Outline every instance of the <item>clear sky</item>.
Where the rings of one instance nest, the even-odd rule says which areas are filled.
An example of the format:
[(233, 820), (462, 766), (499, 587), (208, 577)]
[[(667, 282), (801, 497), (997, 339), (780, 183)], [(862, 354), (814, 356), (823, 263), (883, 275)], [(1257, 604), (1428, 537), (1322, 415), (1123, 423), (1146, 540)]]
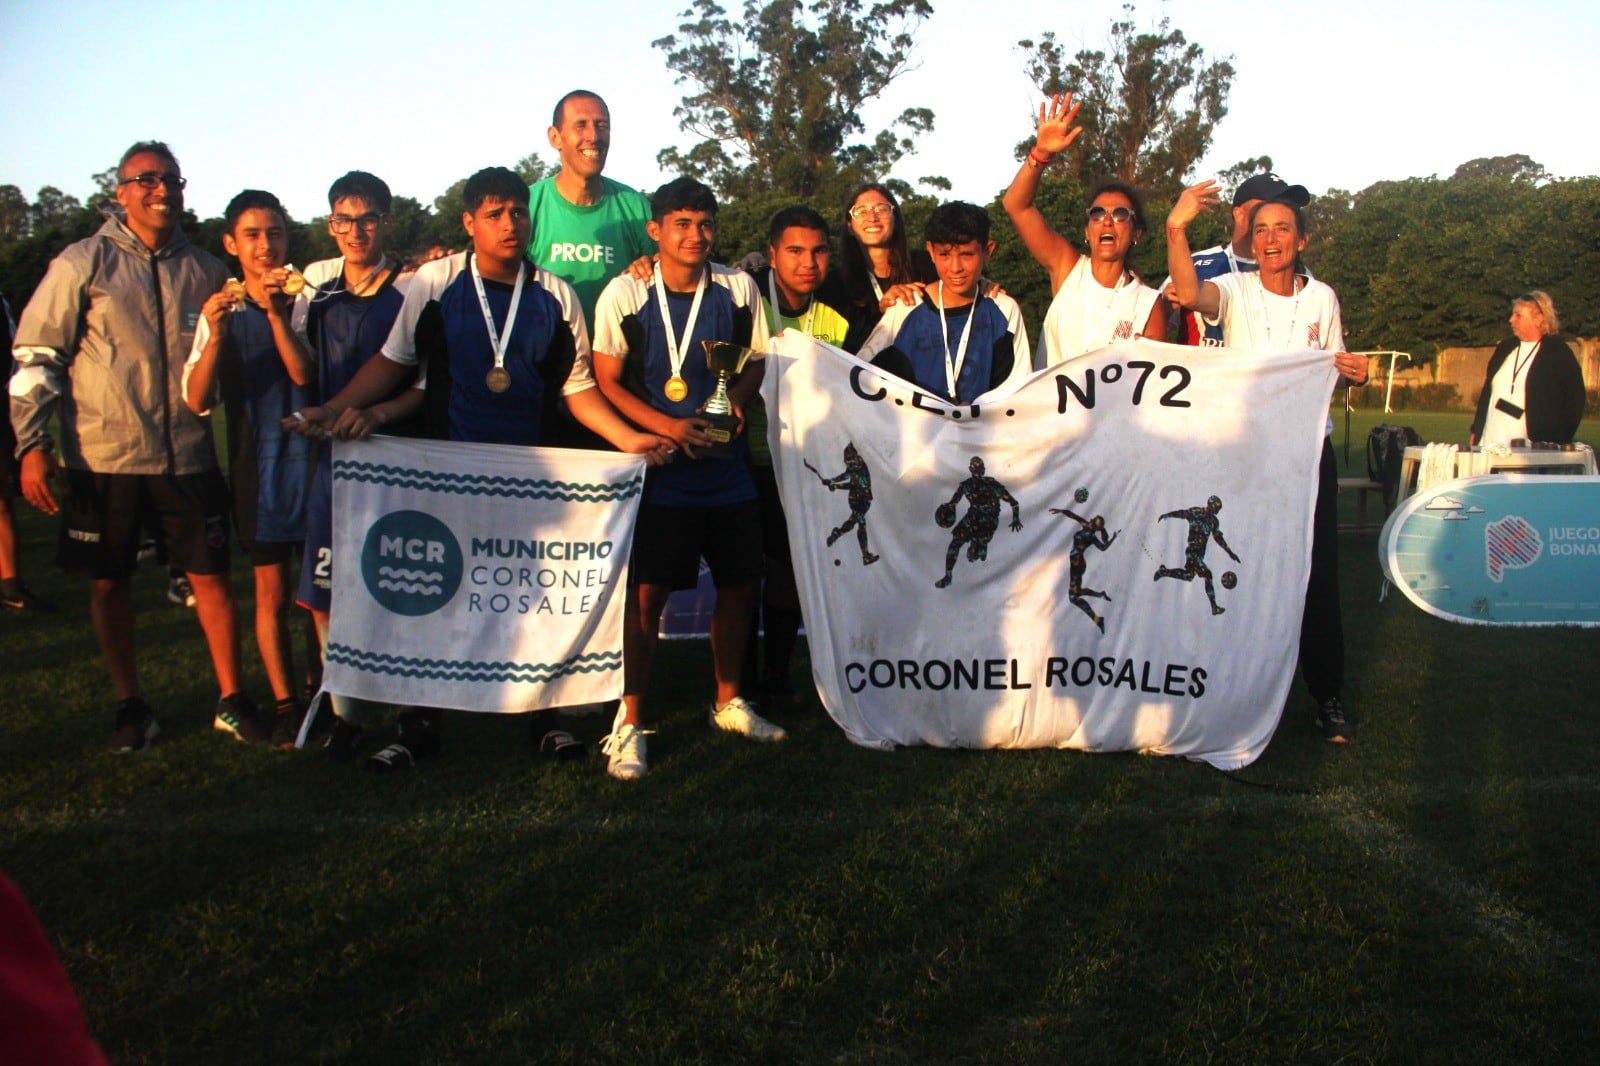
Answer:
[[(30, 200), (44, 184), (87, 199), (91, 174), (110, 166), (132, 140), (168, 140), (191, 181), (187, 203), (203, 217), (214, 216), (241, 187), (274, 190), (298, 218), (322, 214), (328, 182), (349, 168), (372, 169), (401, 193), (428, 203), (454, 181), (486, 164), (510, 164), (533, 151), (553, 159), (545, 137), (553, 101), (571, 87), (589, 87), (609, 99), (615, 129), (607, 175), (647, 190), (664, 179), (653, 161), (662, 146), (690, 143), (671, 114), (682, 93), (650, 42), (676, 30), (682, 0), (621, 0), (430, 3), (396, 0), (360, 5), (334, 0), (282, 4), (0, 0), (0, 183), (16, 184)], [(1565, 0), (1419, 2), (1364, 0), (1278, 6), (1224, 0), (1144, 1), (1135, 18), (1146, 24), (1165, 15), (1212, 56), (1231, 54), (1238, 74), (1202, 178), (1247, 157), (1270, 154), (1282, 175), (1311, 189), (1360, 189), (1376, 181), (1450, 172), (1472, 157), (1525, 153), (1562, 177), (1600, 174), (1600, 140), (1590, 135), (1600, 3)], [(956, 197), (984, 202), (1005, 187), (1016, 167), (1010, 149), (1029, 133), (1037, 96), (1024, 74), (1016, 41), (1051, 29), (1070, 48), (1103, 46), (1119, 0), (934, 2), (935, 13), (917, 33), (916, 69), (901, 77), (867, 113), (870, 132), (908, 106), (931, 107), (937, 126), (894, 176), (945, 175)]]

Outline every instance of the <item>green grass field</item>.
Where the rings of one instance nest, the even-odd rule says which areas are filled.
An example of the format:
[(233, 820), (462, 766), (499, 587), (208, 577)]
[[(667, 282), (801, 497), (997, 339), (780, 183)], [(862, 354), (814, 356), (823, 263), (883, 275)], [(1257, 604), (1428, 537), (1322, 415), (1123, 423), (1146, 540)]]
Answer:
[[(762, 747), (714, 732), (704, 721), (710, 666), (703, 644), (671, 644), (659, 666), (651, 775), (632, 785), (607, 779), (600, 758), (559, 766), (538, 760), (513, 719), (454, 716), (448, 758), (392, 778), (329, 765), (318, 750), (284, 756), (235, 744), (208, 729), (215, 687), (191, 612), (168, 605), (153, 567), (136, 581), (144, 683), (165, 732), (148, 753), (109, 757), (109, 690), (84, 619), (82, 583), (45, 568), (56, 527), (21, 505), (25, 563), (35, 588), (63, 606), (54, 616), (0, 616), (0, 864), (30, 897), (73, 978), (101, 1044), (116, 1063), (885, 1062), (1577, 1062), (1591, 1057), (1600, 991), (1600, 864), (1594, 841), (1600, 806), (1594, 719), (1600, 682), (1600, 632), (1490, 630), (1438, 622), (1394, 595), (1381, 605), (1374, 537), (1342, 540), (1350, 700), (1361, 730), (1344, 748), (1321, 741), (1298, 686), (1267, 754), (1235, 775), (1175, 759), (1068, 753), (858, 749), (815, 707), (783, 716), (790, 741)], [(1400, 414), (1428, 438), (1465, 441), (1465, 415)], [(1351, 456), (1360, 467), (1366, 430), (1382, 414), (1356, 413)], [(581, 721), (591, 740), (609, 723)]]

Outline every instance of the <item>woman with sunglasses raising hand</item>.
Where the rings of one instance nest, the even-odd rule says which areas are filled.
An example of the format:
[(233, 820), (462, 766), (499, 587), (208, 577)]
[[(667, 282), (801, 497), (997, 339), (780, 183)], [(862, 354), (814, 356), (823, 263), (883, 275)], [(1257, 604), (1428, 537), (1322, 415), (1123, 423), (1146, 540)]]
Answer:
[(1117, 181), (1102, 182), (1090, 195), (1085, 230), (1087, 256), (1051, 226), (1034, 202), (1043, 169), (1083, 132), (1074, 122), (1081, 105), (1072, 103), (1070, 94), (1059, 94), (1041, 104), (1036, 139), (1002, 201), (1023, 244), (1050, 275), (1053, 298), (1044, 321), (1041, 366), (1056, 363), (1115, 342), (1141, 336), (1165, 340), (1165, 318), (1156, 290), (1146, 285), (1127, 265), (1128, 258), (1146, 228), (1138, 191)]

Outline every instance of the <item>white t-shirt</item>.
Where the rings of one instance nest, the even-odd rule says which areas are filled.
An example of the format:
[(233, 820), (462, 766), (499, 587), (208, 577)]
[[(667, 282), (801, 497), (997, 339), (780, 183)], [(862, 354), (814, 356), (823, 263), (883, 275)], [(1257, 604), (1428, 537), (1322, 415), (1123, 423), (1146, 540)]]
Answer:
[[(1300, 279), (1295, 296), (1282, 296), (1265, 290), (1258, 272), (1225, 274), (1211, 279), (1220, 294), (1217, 317), (1204, 319), (1209, 323), (1222, 323), (1224, 347), (1263, 351), (1282, 351), (1308, 348), (1336, 352), (1344, 350), (1341, 312), (1336, 294), (1329, 285), (1313, 279)], [(1325, 433), (1331, 436), (1333, 425), (1331, 413), (1326, 422)]]
[(1054, 364), (1116, 342), (1141, 336), (1159, 293), (1127, 271), (1115, 288), (1106, 288), (1095, 279), (1089, 258), (1083, 255), (1077, 262), (1053, 297), (1044, 320), (1040, 366)]
[[(1490, 397), (1479, 444), (1509, 445), (1511, 440), (1528, 438), (1526, 415), (1526, 377), (1541, 342), (1519, 342), (1518, 347), (1506, 356), (1489, 385)], [(1497, 407), (1497, 401), (1502, 399), (1519, 408), (1523, 408), (1523, 413), (1515, 418)]]
[(1222, 323), (1225, 347), (1262, 351), (1282, 351), (1308, 348), (1335, 352), (1343, 350), (1342, 320), (1337, 296), (1329, 285), (1313, 279), (1304, 280), (1294, 296), (1283, 296), (1266, 291), (1257, 272), (1222, 275), (1210, 280), (1219, 292), (1219, 307), (1216, 317), (1205, 319), (1209, 323)]

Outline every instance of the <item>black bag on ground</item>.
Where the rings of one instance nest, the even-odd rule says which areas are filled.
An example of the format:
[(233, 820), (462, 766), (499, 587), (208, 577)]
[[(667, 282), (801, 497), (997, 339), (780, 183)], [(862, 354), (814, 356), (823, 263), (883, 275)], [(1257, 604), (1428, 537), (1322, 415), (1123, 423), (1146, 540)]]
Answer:
[(1381, 423), (1372, 428), (1367, 439), (1367, 465), (1369, 478), (1380, 483), (1385, 507), (1392, 509), (1398, 497), (1399, 485), (1405, 447), (1424, 443), (1416, 431), (1410, 427)]

